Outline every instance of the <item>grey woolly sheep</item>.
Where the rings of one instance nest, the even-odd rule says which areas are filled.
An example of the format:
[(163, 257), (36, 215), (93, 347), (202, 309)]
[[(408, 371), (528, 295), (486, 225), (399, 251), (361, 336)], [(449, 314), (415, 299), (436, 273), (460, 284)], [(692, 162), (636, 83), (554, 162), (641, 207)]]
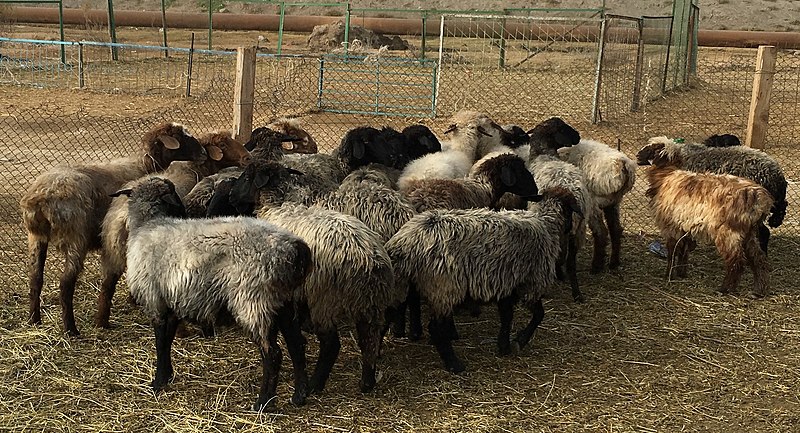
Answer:
[[(159, 393), (173, 377), (171, 347), (179, 322), (184, 319), (207, 323), (227, 309), (244, 330), (259, 346), (264, 374), (260, 391), (253, 408), (259, 411), (273, 403), (282, 355), (277, 342), (277, 330), (291, 325), (292, 301), (312, 268), (311, 250), (302, 240), (277, 226), (250, 218), (225, 218), (206, 220), (190, 220), (171, 217), (184, 210), (171, 182), (165, 179), (150, 178), (130, 190), (118, 191), (117, 194), (130, 194), (130, 240), (127, 254), (128, 282), (131, 294), (155, 325), (157, 363), (152, 388)], [(305, 399), (307, 387), (303, 363), (295, 362), (295, 394), (291, 400), (299, 405)], [(302, 341), (289, 339), (300, 335), (298, 330), (285, 336), (292, 355), (304, 354)]]
[[(98, 303), (98, 310), (95, 322), (98, 327), (108, 328), (111, 306), (117, 282), (124, 272), (128, 233), (128, 216), (127, 195), (113, 198), (108, 211), (103, 219), (101, 232), (102, 246), (100, 255), (101, 261), (102, 282)], [(199, 141), (208, 155), (206, 162), (174, 162), (163, 173), (151, 175), (167, 179), (174, 184), (179, 197), (183, 197), (197, 184), (200, 179), (213, 174), (224, 168), (244, 165), (250, 162), (250, 154), (241, 143), (234, 139), (230, 131), (217, 131), (200, 136)], [(147, 177), (127, 183), (124, 187), (131, 188), (134, 184), (143, 182)]]
[(620, 206), (625, 195), (632, 190), (636, 179), (636, 163), (624, 153), (597, 141), (582, 139), (578, 144), (558, 149), (559, 158), (580, 168), (583, 174), (583, 183), (594, 198), (602, 214), (596, 212), (590, 218), (597, 219), (589, 224), (592, 228), (594, 251), (591, 270), (596, 273), (602, 271), (605, 265), (606, 249), (610, 232), (611, 248), (609, 268), (613, 270), (619, 268), (623, 230), (620, 218)]
[(521, 300), (533, 313), (531, 320), (516, 336), (515, 345), (521, 348), (527, 344), (545, 314), (540, 297), (552, 285), (555, 278), (555, 266), (559, 256), (559, 234), (570, 229), (572, 211), (578, 209), (573, 196), (566, 190), (546, 190), (544, 200), (538, 204), (536, 211), (513, 211), (495, 212), (487, 209), (427, 211), (413, 218), (385, 245), (394, 265), (398, 281), (405, 284), (414, 283), (430, 306), (431, 318), (429, 329), (433, 342), (447, 369), (454, 372), (464, 371), (464, 365), (454, 352), (451, 341), (452, 317), (454, 307), (469, 298), (481, 302), (497, 302), (501, 320), (498, 342), (498, 351), (501, 356), (512, 352), (510, 336), (514, 305)]
[(301, 305), (298, 309), (307, 311), (308, 317), (320, 343), (320, 353), (310, 384), (312, 392), (322, 391), (337, 357), (340, 347), (337, 326), (344, 323), (355, 323), (362, 360), (361, 392), (369, 392), (375, 385), (376, 365), (383, 333), (383, 317), (388, 308), (400, 303), (405, 296), (405, 290), (395, 284), (392, 264), (378, 235), (354, 217), (330, 210), (288, 203), (278, 208), (263, 208), (258, 212), (259, 217), (293, 232), (305, 241), (311, 249), (315, 266), (305, 283), (298, 301)]
[(147, 174), (164, 170), (174, 161), (204, 161), (207, 156), (199, 142), (181, 125), (173, 123), (164, 123), (153, 128), (142, 137), (142, 150), (130, 156), (110, 161), (69, 166), (58, 166), (38, 176), (31, 185), (20, 201), (23, 222), (28, 234), (30, 302), (29, 324), (41, 323), (41, 291), (44, 280), (44, 269), (48, 246), (50, 242), (65, 255), (65, 267), (61, 277), (59, 287), (63, 324), (67, 333), (73, 336), (80, 335), (74, 320), (73, 304), (74, 290), (88, 251), (100, 248), (101, 224), (111, 202), (110, 194), (118, 189), (125, 183)]
[[(777, 161), (762, 151), (743, 146), (709, 148), (702, 145), (677, 142), (666, 137), (653, 137), (648, 142), (637, 154), (637, 162), (641, 165), (648, 165), (655, 155), (663, 150), (664, 154), (677, 168), (695, 172), (708, 172), (718, 174), (729, 174), (749, 179), (764, 187), (772, 195), (774, 202), (768, 222), (770, 227), (777, 228), (782, 224), (788, 204), (786, 200), (787, 183), (785, 175)], [(759, 229), (759, 239), (762, 248), (766, 253), (770, 234), (768, 228), (763, 223)]]
[(720, 291), (726, 293), (738, 286), (745, 265), (749, 265), (754, 273), (753, 292), (758, 297), (767, 295), (769, 283), (769, 269), (765, 252), (758, 246), (758, 232), (773, 205), (773, 199), (765, 188), (748, 179), (726, 174), (699, 173), (677, 169), (666, 148), (658, 149), (652, 160), (653, 165), (647, 172), (649, 187), (646, 194), (650, 199), (656, 222), (666, 240), (668, 255), (668, 279), (674, 267), (677, 277), (685, 277), (688, 264), (688, 253), (696, 246), (695, 241), (715, 244), (725, 263), (725, 274)]

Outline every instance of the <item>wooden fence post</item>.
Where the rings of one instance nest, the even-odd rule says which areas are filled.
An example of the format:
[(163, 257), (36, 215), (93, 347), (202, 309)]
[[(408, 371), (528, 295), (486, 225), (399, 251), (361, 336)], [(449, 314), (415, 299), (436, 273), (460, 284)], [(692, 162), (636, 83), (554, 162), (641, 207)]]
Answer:
[(233, 121), (233, 130), (234, 138), (244, 141), (248, 140), (252, 131), (253, 121), (254, 98), (255, 84), (256, 49), (255, 45), (250, 47), (238, 47), (237, 52), (236, 75), (234, 94)]
[(767, 132), (771, 91), (775, 70), (775, 66), (777, 54), (777, 50), (775, 46), (759, 46), (757, 57), (748, 123), (745, 145), (757, 149), (763, 149)]

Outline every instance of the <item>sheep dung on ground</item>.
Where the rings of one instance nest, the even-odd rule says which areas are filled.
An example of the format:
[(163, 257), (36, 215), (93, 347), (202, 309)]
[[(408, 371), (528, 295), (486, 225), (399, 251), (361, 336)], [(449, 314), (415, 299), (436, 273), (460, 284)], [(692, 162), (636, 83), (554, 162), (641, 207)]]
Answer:
[(715, 244), (725, 263), (725, 275), (720, 289), (721, 293), (727, 293), (738, 286), (745, 265), (749, 265), (754, 273), (753, 294), (760, 297), (767, 295), (769, 283), (769, 267), (765, 253), (758, 245), (758, 231), (773, 205), (773, 199), (765, 188), (748, 179), (726, 174), (698, 173), (678, 169), (663, 148), (657, 152), (652, 161), (653, 166), (647, 171), (649, 187), (646, 193), (655, 215), (655, 221), (665, 238), (668, 252), (668, 279), (674, 267), (677, 277), (685, 277), (688, 264), (688, 254), (697, 241)]
[(194, 220), (174, 218), (184, 210), (172, 183), (167, 179), (150, 178), (131, 189), (117, 192), (130, 195), (130, 240), (127, 254), (128, 282), (132, 296), (152, 321), (155, 328), (157, 360), (153, 389), (159, 393), (173, 377), (171, 346), (180, 320), (187, 319), (209, 324), (224, 310), (229, 311), (236, 321), (259, 346), (264, 374), (259, 394), (252, 409), (260, 411), (274, 402), (282, 354), (277, 342), (278, 328), (283, 331), (294, 362), (295, 390), (292, 403), (303, 404), (308, 390), (302, 336), (292, 322), (292, 301), (313, 267), (310, 249), (300, 238), (272, 224), (250, 218), (229, 218)]
[(452, 345), (452, 316), (454, 307), (468, 298), (483, 302), (497, 302), (501, 320), (498, 342), (498, 351), (501, 356), (512, 352), (510, 335), (514, 305), (521, 300), (534, 314), (527, 326), (516, 335), (515, 344), (520, 349), (527, 344), (544, 315), (541, 296), (552, 284), (555, 277), (555, 266), (559, 253), (559, 236), (561, 232), (570, 230), (571, 214), (578, 209), (574, 197), (564, 188), (544, 191), (544, 200), (538, 204), (536, 211), (515, 211), (495, 212), (488, 209), (454, 210), (433, 210), (415, 216), (385, 245), (394, 265), (399, 283), (417, 285), (420, 293), (428, 302), (432, 316), (429, 326), (431, 337), (447, 369), (454, 372), (463, 371), (465, 367), (454, 351)]
[(30, 292), (30, 307), (29, 324), (41, 323), (41, 292), (44, 281), (44, 269), (48, 246), (50, 242), (65, 255), (65, 267), (60, 280), (59, 287), (63, 324), (66, 332), (73, 336), (80, 335), (74, 320), (73, 300), (76, 283), (82, 270), (87, 252), (101, 247), (101, 223), (111, 203), (110, 194), (118, 189), (125, 183), (147, 174), (163, 170), (174, 161), (204, 161), (207, 156), (199, 142), (181, 125), (173, 123), (164, 123), (153, 128), (142, 137), (142, 149), (137, 153), (127, 157), (106, 162), (90, 163), (71, 166), (58, 166), (38, 176), (31, 185), (20, 201), (23, 222), (27, 231), (30, 262), (29, 278)]

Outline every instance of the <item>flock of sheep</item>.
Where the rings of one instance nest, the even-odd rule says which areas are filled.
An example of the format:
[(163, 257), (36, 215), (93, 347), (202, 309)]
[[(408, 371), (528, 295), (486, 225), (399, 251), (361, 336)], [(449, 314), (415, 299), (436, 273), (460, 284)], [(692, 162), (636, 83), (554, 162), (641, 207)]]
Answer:
[[(458, 336), (453, 319), (455, 309), (496, 302), (501, 323), (496, 347), (501, 356), (518, 351), (528, 343), (544, 316), (542, 298), (559, 278), (569, 282), (575, 301), (583, 301), (576, 273), (576, 258), (589, 229), (593, 238), (592, 273), (620, 267), (622, 234), (619, 206), (636, 181), (636, 163), (646, 165), (652, 211), (669, 250), (667, 275), (686, 276), (689, 252), (700, 242), (714, 243), (726, 263), (722, 292), (736, 289), (745, 265), (754, 271), (754, 295), (768, 294), (767, 226), (779, 227), (786, 212), (786, 179), (777, 163), (762, 152), (741, 146), (733, 136), (713, 136), (700, 145), (659, 137), (651, 139), (634, 160), (598, 141), (581, 139), (579, 132), (559, 118), (549, 118), (527, 131), (516, 125), (500, 126), (484, 113), (463, 110), (452, 117), (448, 141), (441, 141), (424, 125), (412, 125), (401, 131), (360, 127), (348, 131), (332, 155), (318, 153), (315, 141), (296, 121), (284, 119), (255, 130), (246, 144), (233, 139), (229, 132), (214, 132), (196, 139), (181, 124), (161, 124), (144, 135), (139, 153), (109, 162), (56, 167), (38, 177), (20, 202), (30, 251), (30, 324), (41, 323), (40, 300), (47, 250), (51, 243), (67, 257), (59, 286), (64, 329), (77, 336), (72, 296), (88, 250), (99, 249), (103, 274), (95, 325), (108, 328), (112, 300), (118, 279), (126, 272), (131, 296), (155, 326), (157, 362), (152, 388), (158, 393), (172, 378), (171, 345), (181, 320), (195, 321), (209, 335), (221, 324), (236, 322), (259, 345), (264, 375), (254, 409), (260, 411), (274, 402), (282, 353), (276, 337), (281, 332), (294, 367), (294, 404), (303, 404), (309, 393), (322, 392), (340, 350), (339, 327), (354, 324), (362, 357), (361, 392), (373, 389), (382, 340), (390, 328), (394, 337), (422, 337), (421, 301), (428, 305), (430, 338), (448, 371), (459, 372), (466, 368), (451, 345)], [(306, 375), (305, 330), (319, 339), (319, 357), (310, 378)], [(520, 303), (531, 312), (529, 322), (511, 338), (514, 309)]]

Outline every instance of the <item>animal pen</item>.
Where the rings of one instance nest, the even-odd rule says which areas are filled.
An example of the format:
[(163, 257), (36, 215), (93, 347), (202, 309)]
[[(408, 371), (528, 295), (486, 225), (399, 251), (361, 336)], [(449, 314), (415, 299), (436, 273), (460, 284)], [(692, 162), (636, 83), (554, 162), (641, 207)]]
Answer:
[[(444, 12), (424, 16), (426, 28), (439, 26), (435, 35), (408, 36), (409, 51), (374, 50), (353, 39), (334, 53), (294, 49), (282, 31), (282, 54), (259, 52), (254, 56), (252, 126), (260, 126), (279, 116), (299, 117), (325, 153), (335, 149), (346, 130), (361, 125), (401, 127), (414, 122), (424, 123), (441, 137), (451, 115), (461, 109), (484, 110), (500, 123), (530, 126), (556, 115), (576, 126), (583, 136), (603, 141), (633, 156), (650, 136), (663, 135), (697, 141), (717, 132), (746, 136), (756, 72), (770, 74), (772, 83), (764, 150), (780, 162), (789, 181), (789, 210), (782, 226), (775, 230), (770, 257), (776, 269), (775, 284), (790, 284), (797, 274), (780, 268), (782, 257), (796, 257), (800, 233), (798, 144), (800, 140), (800, 54), (778, 46), (774, 71), (756, 71), (757, 49), (696, 46), (699, 10), (694, 8), (687, 39), (676, 46), (673, 17), (627, 17), (587, 11), (506, 10), (503, 14)], [(196, 133), (233, 127), (237, 51), (84, 41), (76, 42), (2, 37), (0, 43), (0, 94), (7, 103), (0, 113), (1, 191), (0, 197), (3, 303), (26, 303), (27, 252), (18, 199), (37, 175), (57, 164), (101, 160), (124, 155), (135, 149), (143, 132), (160, 121), (179, 121)], [(557, 417), (573, 427), (605, 427), (610, 418), (573, 420), (564, 411), (573, 404), (567, 391), (555, 396), (559, 408), (541, 412), (559, 385), (555, 375), (535, 365), (538, 354), (530, 353), (510, 369), (524, 372), (503, 387), (538, 387), (534, 395), (524, 395), (536, 405), (525, 407), (527, 422), (500, 414), (522, 403), (507, 401), (484, 417), (464, 418), (463, 412), (430, 412), (432, 428), (486, 429), (496, 425), (515, 430)], [(622, 204), (627, 272), (659, 274), (643, 283), (640, 275), (625, 277), (624, 284), (634, 284), (650, 296), (668, 300), (670, 307), (692, 310), (686, 320), (713, 326), (714, 297), (688, 300), (656, 288), (662, 261), (641, 259), (658, 233), (648, 210), (643, 172), (640, 168), (636, 186)], [(568, 303), (560, 301), (547, 310), (561, 322), (544, 330), (542, 345), (556, 345), (559, 334), (578, 347), (590, 337), (625, 338), (625, 347), (655, 349), (654, 336), (676, 337), (669, 323), (661, 323), (651, 334), (634, 327), (602, 330), (574, 323), (595, 321), (594, 313), (583, 309), (573, 317)], [(146, 413), (180, 430), (264, 427), (229, 409), (247, 399), (247, 391), (226, 402), (227, 389), (209, 397), (217, 402), (202, 405), (202, 418), (162, 415), (149, 405)], [(693, 337), (681, 347), (692, 374), (687, 378), (671, 371), (667, 361), (632, 360), (621, 368), (641, 367), (658, 368), (669, 383), (648, 384), (657, 389), (703, 377), (714, 362), (703, 347), (703, 339), (744, 333), (739, 325), (748, 319), (736, 315), (716, 335)], [(395, 400), (389, 407), (331, 397), (345, 387), (334, 387), (323, 396), (347, 418), (381, 410), (387, 420), (373, 424), (375, 429), (389, 429), (415, 416)], [(659, 421), (645, 416), (648, 411), (669, 411), (669, 398), (633, 409), (616, 397), (587, 393), (588, 398), (631, 411), (617, 416), (628, 429), (635, 429), (637, 416), (647, 419), (640, 430), (680, 427), (692, 417)], [(500, 371), (460, 393), (453, 384), (422, 392), (435, 396), (435, 405), (481, 406), (468, 395), (495, 386), (506, 374)], [(99, 277), (90, 258), (76, 293), (79, 318), (86, 330)], [(628, 304), (629, 289), (605, 296), (624, 283), (604, 276), (595, 306), (617, 311)], [(767, 339), (775, 346), (780, 335), (796, 341), (800, 326), (793, 318), (780, 325), (763, 325), (771, 313), (764, 305), (756, 306), (761, 333), (777, 332)], [(11, 422), (13, 412), (30, 425), (49, 430), (68, 422), (69, 414), (52, 423), (36, 420), (36, 408), (23, 410), (7, 399), (0, 424)], [(153, 428), (147, 421), (130, 419), (136, 408), (125, 408), (128, 418), (109, 418), (106, 425), (82, 417), (86, 430)], [(36, 334), (40, 340), (57, 328), (56, 272), (46, 273), (44, 306), (51, 305), (45, 321), (55, 325)], [(130, 383), (146, 384), (147, 371), (135, 371), (108, 386), (108, 396), (145, 392)], [(796, 401), (778, 410), (779, 419), (757, 418), (763, 429), (793, 424)], [(207, 348), (195, 340), (186, 350), (207, 366), (221, 348)], [(307, 426), (315, 430), (339, 425), (349, 430), (357, 422), (341, 424), (318, 407), (309, 410), (323, 417)], [(32, 360), (7, 348), (0, 358), (18, 360), (3, 373), (26, 370)], [(726, 418), (692, 407), (680, 412), (710, 414), (704, 422), (712, 429), (726, 425)], [(770, 305), (782, 311), (797, 301), (782, 288)], [(87, 351), (87, 357), (101, 358), (114, 347), (112, 337)], [(383, 398), (404, 379), (390, 371), (382, 380)], [(25, 327), (22, 315), (0, 317), (6, 329)], [(280, 426), (304, 408), (260, 420)], [(569, 364), (576, 352), (568, 351), (546, 358), (549, 362)], [(150, 348), (149, 331), (140, 325), (136, 331), (141, 347)], [(224, 378), (241, 386), (252, 373), (245, 370)], [(717, 268), (714, 252), (699, 257), (702, 267)], [(613, 396), (624, 395), (625, 381), (614, 374)], [(737, 311), (750, 307), (745, 300), (727, 300), (725, 306)], [(496, 363), (488, 359), (475, 361), (476, 369), (494, 371)], [(225, 365), (238, 365), (232, 354), (241, 348), (226, 346)], [(59, 256), (48, 257), (48, 271), (60, 269)], [(766, 379), (786, 366), (779, 363), (762, 372)], [(123, 357), (144, 357), (146, 353), (126, 348)], [(9, 390), (2, 395), (25, 399), (23, 390)], [(48, 344), (20, 339), (19, 346), (36, 347)], [(67, 395), (79, 394), (80, 385), (69, 382)], [(437, 384), (449, 377), (438, 373), (426, 377)], [(583, 375), (572, 387), (600, 379)], [(796, 370), (780, 381), (799, 383)], [(68, 347), (72, 345), (51, 335), (48, 341)], [(207, 420), (208, 413), (221, 410), (220, 419)], [(121, 305), (122, 314), (133, 315), (132, 307)], [(105, 403), (85, 402), (101, 412)], [(786, 394), (760, 390), (778, 399)], [(109, 334), (120, 339), (126, 332), (117, 330)], [(419, 356), (398, 363), (420, 363)], [(170, 398), (185, 414), (187, 406)], [(49, 408), (39, 400), (30, 407)], [(390, 352), (402, 347), (399, 343), (388, 346)]]

